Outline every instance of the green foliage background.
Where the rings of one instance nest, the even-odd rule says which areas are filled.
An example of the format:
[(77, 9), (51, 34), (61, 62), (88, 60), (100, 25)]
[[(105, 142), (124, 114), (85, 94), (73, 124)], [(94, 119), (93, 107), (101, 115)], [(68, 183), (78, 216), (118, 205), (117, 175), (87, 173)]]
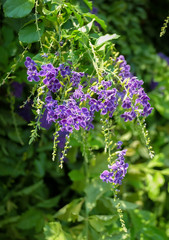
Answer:
[[(74, 239), (85, 239), (86, 231), (86, 223), (88, 223), (88, 239), (122, 239), (123, 234), (119, 231), (120, 225), (116, 207), (112, 197), (111, 186), (98, 180), (100, 172), (106, 168), (106, 155), (103, 151), (104, 142), (99, 123), (96, 125), (97, 139), (94, 130), (91, 137), (87, 139), (88, 146), (94, 148), (96, 157), (89, 164), (86, 169), (81, 152), (82, 145), (73, 137), (71, 141), (72, 148), (69, 152), (63, 171), (59, 169), (57, 163), (51, 161), (51, 156), (53, 141), (53, 129), (40, 131), (41, 137), (29, 146), (30, 129), (27, 122), (18, 114), (18, 108), (29, 95), (31, 84), (27, 82), (24, 64), (23, 43), (33, 43), (29, 50), (33, 56), (39, 52), (38, 36), (34, 22), (34, 0), (28, 1), (7, 0), (2, 2), (1, 7), (5, 11), (1, 14), (0, 51), (0, 61), (1, 83), (5, 78), (5, 82), (0, 89), (0, 100), (1, 104), (0, 115), (0, 204), (0, 239), (4, 240), (25, 239), (69, 240)], [(121, 125), (119, 124), (118, 140), (123, 141), (128, 150), (129, 171), (120, 189), (121, 208), (124, 214), (127, 229), (131, 232), (131, 239), (158, 240), (168, 239), (169, 233), (168, 181), (169, 177), (169, 126), (168, 122), (169, 116), (169, 67), (166, 61), (160, 58), (156, 53), (162, 52), (169, 56), (168, 39), (168, 32), (163, 38), (159, 39), (160, 29), (168, 13), (169, 5), (168, 1), (158, 2), (158, 10), (155, 1), (129, 1), (121, 0), (107, 1), (99, 0), (93, 3), (98, 9), (98, 16), (106, 21), (107, 29), (101, 20), (102, 30), (105, 34), (117, 34), (121, 37), (114, 41), (119, 52), (124, 55), (131, 66), (134, 74), (145, 81), (145, 87), (149, 93), (154, 112), (147, 118), (147, 124), (155, 156), (153, 160), (149, 159), (147, 151), (138, 131), (131, 125), (127, 125), (125, 135)], [(13, 89), (11, 85), (12, 80), (24, 84), (24, 90), (21, 98), (15, 98), (12, 93)], [(39, 13), (42, 21), (40, 35), (44, 36), (44, 25), (45, 17), (53, 21), (48, 9), (44, 9), (44, 13)], [(155, 89), (151, 89), (150, 83), (153, 78), (159, 84)], [(86, 222), (85, 204), (87, 208), (88, 219)], [(89, 176), (86, 181), (86, 170)]]

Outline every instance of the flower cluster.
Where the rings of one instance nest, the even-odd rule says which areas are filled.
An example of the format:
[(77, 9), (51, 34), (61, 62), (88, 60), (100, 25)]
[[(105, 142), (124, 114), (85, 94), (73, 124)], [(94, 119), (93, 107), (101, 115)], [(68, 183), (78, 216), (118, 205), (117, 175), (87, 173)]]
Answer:
[[(111, 88), (112, 84), (112, 82), (103, 80), (99, 88), (96, 84), (96, 86), (90, 88), (94, 95), (94, 92), (97, 96), (97, 99), (93, 98), (91, 98), (89, 102), (90, 108), (90, 110), (93, 112), (101, 110), (100, 114), (102, 115), (109, 114), (109, 117), (112, 117), (115, 110), (117, 106), (117, 89), (115, 88)], [(101, 90), (98, 89), (102, 88), (101, 89)]]
[[(88, 87), (89, 91), (85, 93), (86, 86), (82, 80), (85, 75), (85, 73), (73, 71), (70, 67), (60, 63), (59, 67), (55, 67), (50, 63), (41, 66), (40, 70), (38, 73), (36, 63), (29, 57), (26, 58), (25, 66), (27, 67), (28, 79), (30, 81), (39, 81), (41, 76), (43, 79), (43, 84), (47, 87), (50, 94), (58, 92), (62, 88), (66, 88), (67, 85), (71, 86), (72, 90), (65, 102), (61, 104), (55, 100), (48, 97), (46, 99), (47, 119), (51, 122), (59, 121), (63, 131), (72, 132), (75, 128), (77, 131), (81, 127), (85, 129), (89, 129), (93, 127), (92, 122), (95, 112), (100, 112), (101, 115), (107, 115), (111, 118), (118, 106), (125, 110), (121, 115), (124, 121), (131, 121), (138, 116), (147, 116), (151, 113), (152, 109), (149, 102), (149, 98), (142, 87), (143, 81), (139, 80), (130, 73), (130, 66), (126, 62), (122, 55), (117, 58), (116, 62), (119, 63), (120, 70), (119, 75), (120, 83), (115, 84), (113, 80), (107, 80), (105, 75), (105, 79), (98, 83), (97, 79)], [(78, 102), (84, 103), (85, 107), (81, 108)], [(49, 98), (51, 102), (48, 102)]]
[[(115, 112), (120, 115), (124, 122), (131, 121), (137, 117), (146, 117), (151, 113), (152, 109), (149, 102), (149, 98), (142, 87), (143, 81), (139, 80), (131, 74), (130, 67), (123, 56), (120, 56), (114, 61), (116, 66), (119, 66), (119, 72), (118, 76), (115, 76), (115, 79), (111, 79), (106, 72), (102, 74), (102, 80), (100, 81), (94, 76), (90, 79), (88, 75), (82, 72), (78, 72), (72, 69), (71, 63), (61, 64), (57, 67), (50, 63), (39, 66), (29, 57), (26, 58), (25, 65), (27, 67), (28, 81), (33, 81), (37, 82), (40, 81), (39, 86), (43, 89), (42, 93), (44, 104), (41, 108), (45, 109), (44, 114), (41, 118), (41, 126), (48, 128), (52, 122), (57, 123), (59, 127), (58, 130), (61, 133), (66, 133), (66, 137), (75, 130), (79, 130), (81, 128), (87, 131), (94, 127), (93, 122), (96, 112), (98, 112), (102, 115), (106, 115), (106, 118), (112, 118)], [(123, 178), (124, 178), (127, 171), (128, 164), (123, 160), (127, 150), (117, 151), (118, 155), (116, 162), (112, 165), (108, 165), (109, 171), (105, 170), (99, 177), (104, 181), (116, 184), (121, 184)], [(121, 149), (122, 142), (120, 141), (116, 144), (117, 149)], [(48, 124), (43, 124), (46, 118)]]
[(59, 72), (58, 68), (53, 68), (55, 67), (51, 64), (45, 64), (47, 65), (42, 65), (41, 68), (42, 69), (39, 73), (39, 75), (42, 77), (46, 77), (43, 80), (43, 82), (51, 92), (55, 92), (54, 93), (61, 88), (61, 85), (57, 77), (58, 76), (58, 72)]
[(93, 115), (87, 108), (84, 107), (80, 108), (77, 103), (73, 98), (68, 101), (63, 102), (63, 104), (58, 104), (58, 101), (53, 99), (52, 96), (47, 96), (46, 99), (46, 107), (48, 112), (47, 114), (47, 118), (48, 122), (54, 122), (58, 121), (61, 127), (61, 131), (73, 132), (73, 129), (79, 130), (81, 126), (83, 129), (88, 130), (91, 128), (94, 128), (93, 123), (92, 125)]
[(37, 65), (30, 57), (26, 57), (25, 65), (27, 69), (28, 79), (27, 77), (28, 81), (32, 82), (33, 81), (38, 82), (40, 80), (38, 71), (37, 70), (36, 64)]
[[(102, 182), (107, 182), (114, 183), (116, 186), (117, 184), (121, 185), (122, 181), (126, 174), (127, 173), (128, 163), (125, 163), (125, 159), (124, 156), (126, 155), (126, 151), (128, 150), (121, 150), (123, 151), (118, 151), (117, 158), (115, 163), (111, 165), (108, 165), (108, 167), (110, 170), (111, 171), (106, 170), (100, 175), (100, 179), (104, 181)], [(118, 147), (118, 142), (117, 145)]]
[(117, 62), (121, 63), (120, 64), (120, 71), (119, 75), (121, 79), (121, 84), (123, 87), (123, 89), (120, 95), (122, 102), (122, 108), (124, 109), (128, 109), (128, 111), (126, 111), (120, 116), (125, 119), (123, 120), (126, 121), (131, 121), (138, 116), (144, 116), (146, 117), (151, 113), (152, 109), (150, 104), (148, 101), (150, 100), (144, 90), (141, 86), (143, 85), (143, 81), (142, 80), (138, 80), (135, 76), (132, 75), (130, 71), (130, 67), (125, 60), (124, 56), (122, 56), (122, 55), (117, 58)]

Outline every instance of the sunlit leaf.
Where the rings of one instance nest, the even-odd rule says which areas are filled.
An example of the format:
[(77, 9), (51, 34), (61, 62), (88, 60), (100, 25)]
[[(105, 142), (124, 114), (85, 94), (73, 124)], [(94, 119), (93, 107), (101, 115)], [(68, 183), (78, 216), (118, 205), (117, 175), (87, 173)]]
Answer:
[(96, 41), (95, 46), (100, 46), (108, 41), (112, 40), (113, 39), (118, 39), (120, 36), (116, 34), (111, 34), (113, 35), (106, 34), (106, 35), (99, 37)]

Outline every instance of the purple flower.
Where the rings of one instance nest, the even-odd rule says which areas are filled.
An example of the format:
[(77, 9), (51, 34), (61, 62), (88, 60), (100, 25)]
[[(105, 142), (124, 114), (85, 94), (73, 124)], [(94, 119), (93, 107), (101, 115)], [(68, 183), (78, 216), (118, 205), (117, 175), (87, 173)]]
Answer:
[(118, 156), (118, 159), (120, 162), (125, 160), (124, 157), (126, 154), (127, 150), (125, 150), (127, 149), (120, 151), (117, 156)]
[(28, 71), (30, 70), (27, 71), (28, 77), (27, 76), (28, 81), (32, 82), (33, 81), (38, 82), (40, 80), (39, 75), (40, 74), (36, 71)]
[(117, 145), (117, 149), (121, 149), (121, 147), (123, 143), (122, 141), (118, 141), (116, 145)]
[(63, 119), (59, 122), (62, 127), (61, 130), (62, 131), (72, 132), (73, 131), (73, 127), (71, 127), (71, 124), (66, 120), (68, 119)]
[(83, 90), (82, 92), (83, 86), (79, 84), (78, 89), (77, 88), (73, 94), (73, 97), (76, 99), (82, 98), (84, 95)]
[(131, 113), (132, 112), (123, 112), (125, 113), (121, 115), (122, 119), (123, 117), (125, 122), (130, 121), (132, 121), (134, 119)]
[(72, 71), (72, 75), (70, 79), (70, 82), (72, 82), (72, 86), (74, 87), (78, 87), (79, 82), (80, 84), (81, 79), (84, 75), (84, 73), (80, 72), (78, 72)]
[(103, 80), (102, 82), (101, 80), (101, 83), (104, 88), (105, 89), (106, 89), (112, 86), (112, 82), (111, 81), (107, 81)]
[(89, 101), (90, 109), (90, 111), (95, 112), (93, 111), (97, 111), (97, 113), (100, 109), (101, 103), (102, 102), (93, 98)]
[(54, 77), (55, 75), (55, 78), (58, 74), (58, 69), (57, 68), (53, 68), (55, 67), (51, 64), (45, 64), (47, 65), (42, 65), (41, 68), (42, 69), (39, 73), (40, 76), (48, 76), (48, 74), (53, 74)]
[(67, 66), (65, 67), (66, 75), (70, 75), (71, 74), (71, 70), (69, 66)]
[(64, 69), (64, 64), (59, 64), (59, 68), (57, 69), (62, 70)]
[(52, 78), (46, 83), (48, 84), (46, 84), (48, 88), (51, 92), (55, 92), (61, 88), (61, 85), (58, 79), (54, 78)]
[(128, 109), (131, 108), (131, 102), (129, 98), (128, 97), (123, 101), (122, 106), (124, 109)]
[(113, 177), (113, 173), (108, 171), (109, 170), (106, 170), (104, 171), (103, 172), (100, 176), (100, 179), (104, 181), (102, 182), (107, 182), (108, 184), (108, 182), (112, 183), (113, 182), (113, 178), (111, 177)]
[(36, 65), (37, 65), (30, 57), (26, 57), (25, 65), (27, 69), (34, 71), (36, 70)]
[(42, 70), (39, 73), (39, 74), (41, 77), (46, 76), (43, 81), (43, 83), (47, 86), (50, 91), (55, 93), (57, 91), (61, 88), (61, 85), (58, 79), (56, 78), (58, 74), (58, 68), (56, 68), (51, 64), (45, 64), (47, 65), (43, 65), (41, 66)]
[(142, 114), (141, 112), (142, 117), (143, 116), (148, 116), (150, 113), (151, 115), (151, 113), (153, 109), (149, 103), (144, 107)]

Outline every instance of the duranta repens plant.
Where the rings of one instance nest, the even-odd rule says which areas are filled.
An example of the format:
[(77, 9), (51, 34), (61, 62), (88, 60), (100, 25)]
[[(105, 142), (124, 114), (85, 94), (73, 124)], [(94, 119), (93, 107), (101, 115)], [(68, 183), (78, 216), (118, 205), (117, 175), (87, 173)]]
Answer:
[[(145, 120), (152, 111), (148, 96), (145, 92), (143, 86), (144, 82), (132, 74), (130, 67), (127, 63), (124, 56), (119, 54), (115, 47), (114, 41), (120, 37), (114, 33), (106, 34), (106, 26), (103, 20), (96, 16), (92, 10), (92, 2), (85, 0), (81, 2), (61, 0), (44, 1), (32, 0), (30, 1), (24, 0), (23, 3), (26, 7), (27, 11), (23, 12), (17, 11), (18, 16), (26, 14), (25, 16), (33, 10), (30, 21), (26, 23), (19, 33), (19, 39), (21, 44), (24, 49), (25, 62), (25, 66), (27, 70), (27, 79), (32, 87), (31, 94), (25, 102), (22, 107), (32, 99), (32, 110), (36, 119), (29, 124), (32, 128), (29, 144), (33, 143), (40, 135), (40, 130), (54, 126), (53, 139), (53, 152), (51, 155), (52, 160), (58, 162), (60, 168), (64, 168), (64, 162), (71, 146), (72, 139), (76, 139), (81, 145), (81, 153), (84, 160), (86, 181), (89, 181), (87, 174), (88, 163), (95, 158), (95, 149), (88, 146), (88, 141), (91, 131), (95, 131), (95, 127), (99, 122), (101, 129), (105, 144), (104, 150), (107, 155), (107, 169), (100, 173), (100, 180), (110, 184), (114, 193), (114, 200), (117, 201), (118, 186), (122, 184), (130, 164), (125, 161), (125, 156), (128, 149), (122, 149), (123, 142), (116, 135), (118, 124), (127, 128), (131, 124), (140, 131), (147, 147), (150, 158), (153, 158), (154, 154), (151, 148), (148, 133), (146, 129)], [(123, 234), (123, 239), (129, 239), (130, 235), (125, 224), (119, 202), (116, 206)], [(88, 239), (88, 206), (85, 202), (85, 237), (80, 239)], [(7, 16), (11, 10), (10, 2), (9, 0), (3, 5)], [(34, 53), (31, 47), (35, 42), (39, 44), (39, 53)], [(66, 239), (63, 232), (55, 239)], [(6, 82), (10, 74), (10, 71), (2, 83)], [(112, 237), (110, 232), (107, 237)], [(59, 224), (57, 228), (62, 228)]]

